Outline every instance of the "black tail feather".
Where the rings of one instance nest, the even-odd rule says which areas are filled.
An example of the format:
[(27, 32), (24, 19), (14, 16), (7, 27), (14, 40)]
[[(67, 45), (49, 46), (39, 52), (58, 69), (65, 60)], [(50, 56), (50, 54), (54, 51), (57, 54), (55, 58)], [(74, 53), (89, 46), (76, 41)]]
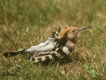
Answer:
[(16, 52), (7, 52), (2, 55), (6, 57), (12, 56), (10, 57), (15, 56), (19, 54)]
[(18, 55), (20, 52), (22, 54), (23, 52), (24, 54), (26, 49), (22, 49), (22, 50), (13, 51), (9, 52), (5, 52), (3, 55), (3, 56), (8, 57), (10, 57)]

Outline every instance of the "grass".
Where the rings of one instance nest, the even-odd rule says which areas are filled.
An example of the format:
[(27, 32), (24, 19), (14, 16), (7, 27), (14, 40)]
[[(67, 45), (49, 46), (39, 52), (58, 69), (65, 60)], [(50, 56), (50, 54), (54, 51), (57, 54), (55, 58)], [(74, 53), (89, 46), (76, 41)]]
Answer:
[[(104, 0), (55, 0), (24, 0), (0, 0), (0, 79), (5, 80), (57, 80), (105, 80), (106, 78), (106, 26), (106, 14), (105, 16), (106, 10), (106, 1)], [(2, 56), (3, 53), (7, 51), (17, 50), (17, 49), (29, 47), (32, 45), (35, 45), (48, 38), (49, 37), (51, 32), (56, 30), (58, 27), (71, 26), (77, 26), (79, 27), (90, 25), (91, 25), (92, 27), (93, 28), (82, 32), (79, 38), (75, 49), (70, 55), (72, 62), (60, 64), (56, 63), (52, 65), (50, 64), (46, 66), (42, 66), (41, 64), (37, 64), (35, 65), (30, 63), (26, 56), (20, 55), (16, 56), (12, 58), (6, 58)], [(8, 70), (16, 65), (20, 65), (22, 68), (13, 75), (13, 74), (8, 75)]]

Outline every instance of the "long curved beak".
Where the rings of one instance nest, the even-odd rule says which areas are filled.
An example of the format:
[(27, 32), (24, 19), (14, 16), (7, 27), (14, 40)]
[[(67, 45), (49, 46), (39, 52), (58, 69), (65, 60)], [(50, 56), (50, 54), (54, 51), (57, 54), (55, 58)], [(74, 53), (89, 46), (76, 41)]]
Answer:
[(79, 28), (79, 31), (81, 31), (92, 27), (90, 26), (85, 26), (87, 27), (83, 27)]

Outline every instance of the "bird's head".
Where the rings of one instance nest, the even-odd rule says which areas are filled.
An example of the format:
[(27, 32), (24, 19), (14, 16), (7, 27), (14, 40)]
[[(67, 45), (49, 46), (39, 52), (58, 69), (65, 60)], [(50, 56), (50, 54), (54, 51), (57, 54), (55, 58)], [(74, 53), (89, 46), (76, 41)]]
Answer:
[(74, 43), (76, 43), (79, 32), (86, 29), (90, 28), (92, 27), (89, 26), (80, 28), (74, 27), (65, 27), (61, 28), (60, 32), (59, 33), (59, 40), (65, 40), (65, 41), (69, 40), (73, 42)]

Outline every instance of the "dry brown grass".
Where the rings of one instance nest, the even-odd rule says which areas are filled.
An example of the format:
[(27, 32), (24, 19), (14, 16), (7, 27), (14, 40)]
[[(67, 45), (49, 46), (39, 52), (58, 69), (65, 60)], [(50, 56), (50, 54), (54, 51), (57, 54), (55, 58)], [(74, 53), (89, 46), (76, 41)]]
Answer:
[[(7, 80), (30, 80), (36, 80), (34, 79), (41, 80), (71, 80), (105, 80), (106, 78), (106, 26), (106, 14), (105, 16), (106, 10), (106, 1), (104, 0), (78, 0), (62, 0), (64, 1), (59, 0), (53, 1), (55, 0), (49, 1), (51, 0), (43, 0), (39, 1), (35, 0), (36, 1), (30, 0), (32, 1), (26, 0), (17, 0), (19, 1), (13, 0), (1, 0), (0, 3), (0, 55), (0, 79)], [(40, 64), (36, 65), (31, 64), (28, 59), (24, 56), (23, 55), (19, 55), (14, 58), (6, 58), (2, 56), (3, 53), (7, 51), (17, 50), (17, 49), (29, 47), (33, 45), (37, 44), (49, 37), (52, 31), (55, 31), (58, 27), (71, 26), (76, 26), (81, 27), (87, 25), (91, 25), (92, 27), (93, 28), (82, 32), (80, 38), (79, 38), (75, 49), (70, 55), (72, 62), (66, 63), (65, 63), (61, 65), (59, 63), (53, 64), (55, 65), (41, 66)], [(16, 66), (16, 64), (21, 65), (22, 69), (14, 75), (8, 75), (6, 74), (8, 70), (9, 69), (14, 66)]]

